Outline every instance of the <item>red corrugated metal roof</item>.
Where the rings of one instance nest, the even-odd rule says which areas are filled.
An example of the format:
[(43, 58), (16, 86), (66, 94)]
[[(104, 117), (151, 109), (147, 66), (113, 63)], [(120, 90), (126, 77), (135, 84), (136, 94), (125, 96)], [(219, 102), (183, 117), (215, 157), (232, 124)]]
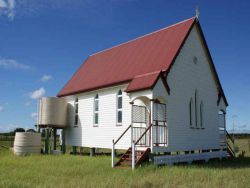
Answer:
[(111, 48), (94, 54), (89, 57), (63, 88), (57, 96), (64, 96), (97, 89), (131, 81), (136, 76), (158, 71), (167, 71), (178, 52), (189, 31), (196, 19), (195, 18), (191, 18), (149, 34), (143, 36), (130, 41)]
[(153, 86), (158, 79), (159, 75), (160, 75), (160, 71), (156, 71), (158, 72), (154, 72), (142, 75), (136, 76), (129, 84), (126, 90), (126, 92), (138, 91), (139, 90), (151, 88), (151, 86)]

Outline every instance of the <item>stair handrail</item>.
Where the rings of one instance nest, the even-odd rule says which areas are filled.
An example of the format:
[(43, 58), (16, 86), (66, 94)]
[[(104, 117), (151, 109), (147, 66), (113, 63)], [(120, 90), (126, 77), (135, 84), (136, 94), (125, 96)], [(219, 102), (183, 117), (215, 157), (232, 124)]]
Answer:
[(131, 127), (133, 125), (129, 125), (126, 129), (120, 136), (115, 142), (114, 140), (114, 144), (117, 144), (119, 141)]
[[(134, 142), (135, 145), (137, 145), (139, 141), (144, 137), (142, 136), (146, 136), (145, 135), (148, 131), (149, 130), (151, 129), (152, 125), (152, 123), (142, 134), (137, 140), (137, 141)], [(151, 144), (150, 142), (149, 144)], [(151, 136), (151, 135), (150, 134), (150, 136)]]
[(232, 151), (234, 153), (233, 149), (232, 148), (228, 143), (227, 145), (228, 149)]
[(126, 129), (115, 142), (113, 138), (112, 143), (112, 149), (111, 158), (112, 162), (111, 160), (112, 164), (112, 169), (115, 165), (115, 146), (119, 141), (126, 133), (132, 126), (133, 125), (129, 125)]
[(234, 144), (234, 138), (225, 130), (227, 138)]
[(229, 144), (227, 142), (227, 147), (229, 151), (230, 149), (230, 151), (235, 158), (235, 152)]

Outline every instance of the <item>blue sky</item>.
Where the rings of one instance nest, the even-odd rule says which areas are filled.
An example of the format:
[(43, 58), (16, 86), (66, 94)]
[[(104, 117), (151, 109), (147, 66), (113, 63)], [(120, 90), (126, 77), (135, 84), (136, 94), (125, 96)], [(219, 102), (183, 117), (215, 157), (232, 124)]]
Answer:
[(198, 4), (201, 13), (199, 19), (222, 84), (229, 103), (227, 118), (227, 123), (229, 130), (232, 126), (232, 122), (234, 118), (238, 129), (250, 129), (250, 69), (249, 58), (250, 26), (249, 22), (250, 18), (250, 2), (246, 1), (192, 1), (136, 0), (34, 0), (0, 0), (0, 132), (11, 130), (17, 127), (32, 127), (35, 123), (37, 98), (43, 95), (48, 96), (54, 96), (62, 87), (86, 58), (90, 54), (126, 41), (191, 17), (195, 15), (195, 8)]

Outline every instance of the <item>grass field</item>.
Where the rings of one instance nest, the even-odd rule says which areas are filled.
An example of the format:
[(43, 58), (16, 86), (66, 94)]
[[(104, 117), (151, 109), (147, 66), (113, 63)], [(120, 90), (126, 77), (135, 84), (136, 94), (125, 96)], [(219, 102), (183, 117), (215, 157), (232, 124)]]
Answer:
[[(0, 187), (87, 187), (120, 187), (118, 188), (127, 187), (221, 187), (250, 187), (250, 149), (247, 139), (237, 139), (236, 144), (239, 148), (239, 154), (242, 150), (246, 151), (246, 158), (226, 159), (221, 161), (215, 160), (209, 162), (189, 165), (180, 165), (156, 167), (152, 165), (147, 165), (137, 169), (133, 173), (130, 168), (120, 169), (112, 169), (110, 156), (103, 156), (93, 157), (74, 155), (34, 155), (23, 157), (14, 156), (8, 149), (0, 148)], [(10, 142), (1, 140), (0, 145), (4, 145), (8, 146)]]
[(250, 157), (250, 138), (248, 139), (237, 139), (235, 140), (235, 144), (239, 149), (238, 154), (237, 152), (238, 156), (242, 151), (245, 151), (245, 156), (246, 156)]
[(152, 165), (148, 165), (137, 169), (133, 172), (129, 169), (112, 169), (110, 166), (110, 157), (106, 156), (92, 157), (85, 156), (63, 155), (37, 155), (22, 157), (15, 156), (8, 150), (4, 149), (0, 149), (0, 187), (85, 187), (143, 187), (249, 187), (250, 183), (250, 158), (239, 159), (230, 159), (219, 161), (211, 161), (208, 163), (204, 163), (188, 165), (180, 165), (156, 167)]

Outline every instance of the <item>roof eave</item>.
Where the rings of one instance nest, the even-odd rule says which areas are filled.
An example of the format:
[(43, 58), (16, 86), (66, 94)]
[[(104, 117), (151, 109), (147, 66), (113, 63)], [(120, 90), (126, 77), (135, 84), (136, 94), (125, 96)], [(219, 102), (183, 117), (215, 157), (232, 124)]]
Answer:
[(120, 85), (129, 83), (132, 80), (131, 79), (123, 81), (122, 81), (108, 84), (104, 85), (91, 88), (80, 90), (75, 91), (67, 93), (59, 94), (61, 93), (57, 94), (57, 97), (63, 97), (67, 96), (74, 95), (81, 93), (89, 92), (97, 90), (106, 88), (110, 87), (114, 87)]
[(219, 91), (219, 95), (220, 93), (222, 97), (227, 107), (228, 106), (229, 106), (228, 102), (224, 93), (224, 91), (221, 84), (217, 71), (216, 71), (214, 63), (208, 47), (206, 40), (203, 33), (202, 29), (198, 20), (197, 21), (197, 26), (200, 32), (201, 36), (203, 40), (204, 45), (206, 49), (208, 57), (211, 63), (211, 66), (214, 72), (215, 77), (219, 88), (218, 87)]

